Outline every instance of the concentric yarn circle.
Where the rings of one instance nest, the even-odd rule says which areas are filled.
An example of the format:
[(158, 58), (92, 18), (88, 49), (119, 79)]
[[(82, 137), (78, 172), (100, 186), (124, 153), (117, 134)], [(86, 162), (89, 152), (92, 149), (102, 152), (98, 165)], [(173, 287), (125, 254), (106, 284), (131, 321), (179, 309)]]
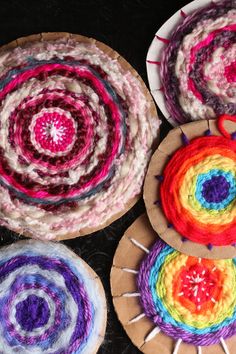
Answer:
[(2, 293), (0, 300), (1, 323), (0, 328), (1, 351), (5, 354), (18, 353), (85, 353), (96, 353), (103, 339), (106, 322), (106, 303), (103, 288), (96, 274), (79, 258), (62, 244), (44, 243), (37, 241), (23, 241), (0, 250), (0, 278)]
[(167, 164), (163, 173), (163, 182), (160, 189), (163, 210), (167, 218), (181, 235), (192, 241), (207, 245), (218, 246), (225, 246), (234, 244), (236, 241), (236, 210), (235, 206), (236, 194), (236, 181), (235, 177), (236, 157), (236, 143), (223, 137), (212, 137), (201, 137), (193, 140), (190, 144), (179, 149), (172, 157), (169, 163)]
[[(213, 133), (208, 126), (208, 122), (195, 123), (184, 125), (172, 131), (158, 148), (151, 161), (145, 183), (144, 196), (150, 220), (158, 234), (169, 244), (180, 251), (192, 255), (209, 258), (228, 258), (236, 256), (236, 232), (236, 144), (235, 140), (222, 136), (216, 128)], [(171, 147), (172, 142), (176, 149)], [(192, 134), (195, 139), (190, 139)], [(164, 215), (160, 218), (160, 213)], [(203, 135), (207, 133), (212, 135)]]
[(159, 238), (151, 226), (146, 214), (138, 218), (126, 231), (119, 244), (114, 257), (111, 275), (111, 288), (114, 306), (119, 319), (128, 335), (135, 345), (145, 354), (161, 353), (166, 354), (203, 354), (208, 353), (213, 354), (234, 353), (236, 338), (236, 259), (216, 260), (190, 256), (175, 250)]
[(220, 338), (226, 339), (236, 334), (236, 263), (235, 259), (225, 260), (208, 260), (185, 255), (175, 250), (166, 244), (160, 239), (154, 245), (147, 257), (142, 263), (139, 270), (138, 279), (138, 286), (141, 296), (141, 301), (145, 314), (166, 334), (177, 339), (182, 339), (184, 342), (200, 346), (212, 345), (220, 342)]
[(0, 76), (0, 195), (1, 199), (0, 220), (1, 224), (24, 234), (44, 239), (60, 238), (82, 235), (96, 230), (109, 223), (127, 210), (135, 201), (140, 192), (153, 141), (157, 137), (159, 124), (154, 105), (144, 84), (133, 69), (116, 53), (104, 45), (86, 37), (66, 34), (44, 34), (38, 36), (20, 39), (16, 48), (3, 47), (0, 56), (1, 67)]
[(236, 12), (235, 1), (229, 0), (215, 1), (203, 7), (196, 11), (188, 13), (181, 12), (184, 18), (174, 31), (171, 31), (171, 37), (166, 40), (166, 46), (163, 51), (161, 59), (160, 75), (164, 93), (166, 106), (169, 113), (174, 124), (182, 124), (193, 120), (215, 118), (222, 114), (236, 114), (236, 89), (235, 85), (236, 79), (235, 71), (236, 65), (235, 57), (236, 51)]

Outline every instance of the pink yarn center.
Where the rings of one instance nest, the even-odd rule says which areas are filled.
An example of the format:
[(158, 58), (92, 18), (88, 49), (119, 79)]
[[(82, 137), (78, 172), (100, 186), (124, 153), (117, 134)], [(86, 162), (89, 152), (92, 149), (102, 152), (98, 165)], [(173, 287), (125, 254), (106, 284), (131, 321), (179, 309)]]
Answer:
[(224, 74), (228, 82), (233, 83), (231, 82), (236, 82), (236, 61), (232, 62), (231, 64), (226, 67), (225, 68), (225, 72)]
[(36, 142), (40, 144), (43, 149), (56, 153), (65, 151), (68, 147), (68, 146), (72, 144), (75, 133), (75, 129), (72, 120), (67, 117), (56, 112), (51, 113), (46, 113), (37, 119), (34, 127), (34, 131)]

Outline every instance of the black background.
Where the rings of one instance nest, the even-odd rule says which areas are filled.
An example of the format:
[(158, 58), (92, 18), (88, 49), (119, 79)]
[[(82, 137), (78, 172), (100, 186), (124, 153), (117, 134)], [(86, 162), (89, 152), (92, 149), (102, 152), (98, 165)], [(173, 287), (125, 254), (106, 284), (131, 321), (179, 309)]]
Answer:
[[(158, 28), (173, 14), (188, 2), (187, 0), (67, 0), (0, 0), (0, 45), (4, 44), (19, 37), (42, 32), (55, 32), (59, 31), (76, 33), (95, 38), (107, 44), (120, 53), (136, 69), (147, 85), (145, 61), (148, 48)], [(110, 292), (109, 276), (113, 257), (119, 241), (125, 231), (137, 217), (144, 212), (144, 205), (141, 199), (126, 215), (105, 229), (90, 236), (64, 242), (87, 262), (100, 276), (106, 291), (108, 306), (108, 321), (105, 341), (100, 349), (99, 354), (134, 354), (141, 353), (132, 344), (119, 323), (113, 308)], [(17, 234), (12, 233), (4, 228), (0, 228), (0, 244), (4, 245), (13, 242), (19, 238)], [(171, 127), (164, 119), (161, 128), (161, 137), (162, 139)]]

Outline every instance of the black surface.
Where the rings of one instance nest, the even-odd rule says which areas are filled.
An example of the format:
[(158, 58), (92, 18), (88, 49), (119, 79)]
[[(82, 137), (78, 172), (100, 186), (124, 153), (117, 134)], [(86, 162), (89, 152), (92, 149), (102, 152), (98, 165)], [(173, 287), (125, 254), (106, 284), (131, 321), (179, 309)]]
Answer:
[[(146, 53), (156, 31), (166, 20), (189, 1), (142, 0), (31, 0), (0, 0), (0, 35), (0, 45), (4, 44), (19, 37), (36, 33), (52, 31), (62, 31), (82, 34), (102, 41), (120, 53), (136, 69), (147, 85), (145, 62)], [(106, 291), (108, 306), (108, 322), (106, 336), (103, 346), (99, 349), (99, 354), (134, 354), (141, 353), (132, 344), (119, 323), (115, 314), (111, 300), (109, 278), (113, 256), (119, 241), (125, 231), (137, 217), (144, 212), (144, 205), (142, 199), (123, 217), (105, 229), (90, 236), (76, 239), (65, 242), (95, 270), (101, 278)], [(15, 241), (20, 237), (4, 228), (0, 228), (0, 245), (7, 244)], [(164, 120), (161, 126), (161, 139), (165, 136), (170, 128), (169, 124)]]

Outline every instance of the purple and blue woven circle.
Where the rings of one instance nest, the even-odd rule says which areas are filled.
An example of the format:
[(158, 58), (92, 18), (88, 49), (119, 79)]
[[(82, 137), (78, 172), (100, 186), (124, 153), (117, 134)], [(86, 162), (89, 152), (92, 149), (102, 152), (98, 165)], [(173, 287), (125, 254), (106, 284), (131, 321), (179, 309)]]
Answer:
[(46, 244), (35, 241), (28, 241), (11, 246), (0, 253), (0, 282), (1, 286), (0, 307), (0, 334), (1, 350), (4, 354), (19, 353), (46, 353), (50, 354), (75, 353), (87, 353), (91, 351), (91, 346), (96, 348), (99, 335), (104, 319), (99, 311), (104, 311), (103, 299), (87, 269), (79, 259), (74, 259), (66, 256), (67, 249), (64, 245)]

